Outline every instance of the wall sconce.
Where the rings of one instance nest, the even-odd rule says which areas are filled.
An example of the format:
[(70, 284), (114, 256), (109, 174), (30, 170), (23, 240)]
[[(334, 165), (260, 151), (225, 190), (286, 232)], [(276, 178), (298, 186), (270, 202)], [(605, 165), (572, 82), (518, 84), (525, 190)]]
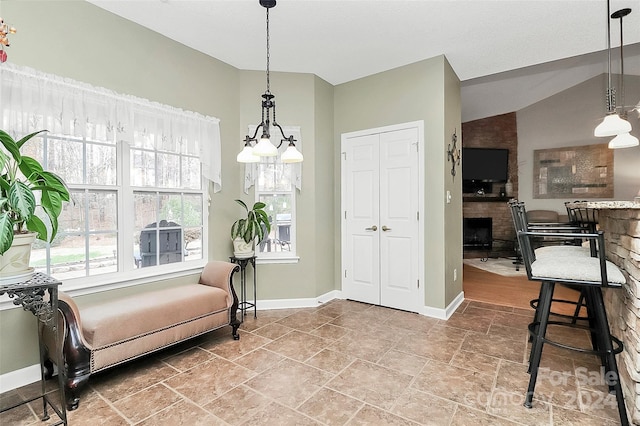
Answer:
[(452, 136), (452, 142), (448, 146), (448, 161), (452, 161), (451, 174), (455, 179), (456, 171), (456, 167), (460, 162), (461, 157), (459, 147), (458, 149), (456, 145), (457, 141), (456, 128)]

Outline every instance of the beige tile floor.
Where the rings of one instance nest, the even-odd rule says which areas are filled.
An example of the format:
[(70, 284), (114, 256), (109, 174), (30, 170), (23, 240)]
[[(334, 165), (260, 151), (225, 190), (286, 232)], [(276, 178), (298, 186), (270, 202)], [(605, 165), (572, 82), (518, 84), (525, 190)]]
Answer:
[[(228, 327), (151, 356), (93, 376), (81, 398), (80, 408), (69, 413), (69, 424), (77, 425), (476, 425), (615, 425), (619, 423), (614, 399), (597, 381), (598, 364), (594, 358), (551, 347), (546, 348), (537, 387), (534, 409), (525, 409), (522, 404), (528, 381), (525, 361), (528, 356), (526, 325), (531, 321), (532, 311), (475, 302), (464, 302), (447, 322), (401, 311), (336, 299), (317, 308), (290, 310), (258, 311), (258, 319), (248, 316), (242, 326), (240, 341), (232, 341)], [(0, 425), (45, 424), (37, 416), (40, 405), (32, 403), (0, 415)], [(560, 339), (588, 345), (588, 337), (583, 330), (560, 329), (551, 331)], [(5, 406), (34, 392), (38, 383), (0, 395), (0, 400)]]

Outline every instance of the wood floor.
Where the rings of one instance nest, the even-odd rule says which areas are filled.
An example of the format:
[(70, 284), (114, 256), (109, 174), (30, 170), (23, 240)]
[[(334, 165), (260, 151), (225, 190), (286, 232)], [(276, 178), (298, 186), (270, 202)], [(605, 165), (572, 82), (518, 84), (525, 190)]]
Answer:
[[(463, 289), (465, 299), (519, 308), (530, 309), (529, 301), (538, 298), (541, 283), (529, 281), (526, 276), (510, 277), (500, 275), (485, 271), (465, 264), (463, 268)], [(560, 299), (577, 301), (579, 296), (578, 292), (562, 286), (556, 286), (554, 293), (554, 299)], [(569, 314), (573, 312), (574, 307), (566, 304), (554, 304), (553, 312)]]

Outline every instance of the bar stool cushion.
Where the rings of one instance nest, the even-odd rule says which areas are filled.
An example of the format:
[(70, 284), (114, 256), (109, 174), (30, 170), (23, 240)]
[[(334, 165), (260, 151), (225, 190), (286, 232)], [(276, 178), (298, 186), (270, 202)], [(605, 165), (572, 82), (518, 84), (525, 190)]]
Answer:
[[(599, 259), (595, 257), (585, 256), (566, 257), (558, 256), (549, 256), (537, 259), (531, 263), (531, 270), (533, 279), (568, 280), (572, 280), (584, 282), (592, 282), (597, 285), (602, 285)], [(606, 261), (606, 268), (608, 284), (621, 285), (626, 282), (624, 275), (613, 263)]]
[(535, 249), (535, 255), (537, 259), (545, 257), (554, 256), (590, 256), (590, 252), (589, 247), (575, 246), (568, 245), (564, 246), (546, 246)]

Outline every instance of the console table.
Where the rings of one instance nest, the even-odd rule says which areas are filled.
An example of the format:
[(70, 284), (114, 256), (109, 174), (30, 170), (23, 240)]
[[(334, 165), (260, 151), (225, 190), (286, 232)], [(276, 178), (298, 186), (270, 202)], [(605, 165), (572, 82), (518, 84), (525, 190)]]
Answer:
[[(241, 274), (240, 273), (241, 281), (241, 296), (238, 305), (238, 310), (242, 310), (242, 319), (246, 315), (246, 311), (252, 307), (254, 310), (254, 318), (257, 318), (256, 297), (257, 270), (256, 269), (256, 256), (244, 258), (239, 258), (231, 255), (230, 262), (231, 262), (239, 265)], [(253, 303), (247, 301), (246, 280), (246, 269), (249, 264), (251, 264), (253, 271)]]
[[(59, 336), (57, 332), (58, 322), (58, 287), (62, 283), (49, 276), (41, 273), (35, 273), (31, 278), (23, 282), (7, 284), (0, 284), (0, 296), (6, 293), (15, 305), (22, 306), (25, 311), (30, 311), (38, 320), (38, 326), (50, 327), (58, 340)], [(45, 390), (44, 349), (42, 340), (39, 338), (41, 376), (41, 394), (8, 407), (3, 408), (0, 413), (42, 398), (43, 408), (42, 421), (49, 420), (48, 406), (57, 414), (60, 420), (54, 423), (48, 423), (48, 425), (67, 425), (63, 374), (58, 373), (58, 390), (59, 404), (55, 404), (51, 397)], [(62, 345), (56, 342), (59, 351), (57, 359), (63, 359), (62, 352)]]

